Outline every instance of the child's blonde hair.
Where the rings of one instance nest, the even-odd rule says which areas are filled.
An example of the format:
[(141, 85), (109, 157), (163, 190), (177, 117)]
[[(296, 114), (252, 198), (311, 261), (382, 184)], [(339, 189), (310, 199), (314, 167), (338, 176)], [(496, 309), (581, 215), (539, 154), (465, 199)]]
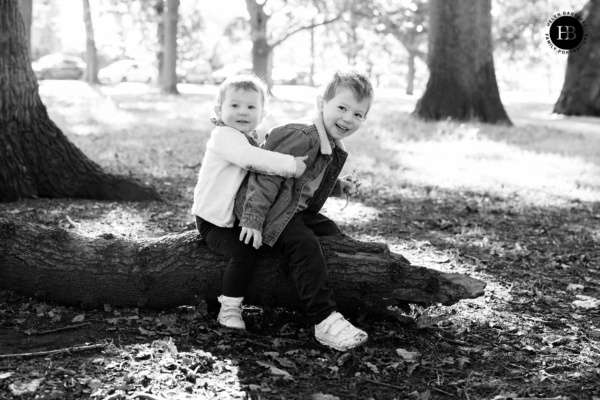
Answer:
[(261, 95), (263, 109), (265, 107), (268, 94), (268, 87), (264, 81), (255, 75), (251, 74), (244, 74), (242, 75), (238, 75), (227, 78), (220, 86), (217, 96), (215, 100), (215, 105), (221, 106), (224, 100), (227, 89), (232, 88), (236, 90), (255, 91)]
[(362, 101), (364, 99), (369, 99), (369, 109), (374, 97), (374, 90), (369, 78), (367, 75), (356, 70), (349, 69), (347, 70), (339, 70), (335, 72), (327, 84), (326, 84), (322, 94), (324, 101), (327, 102), (336, 96), (337, 92), (342, 88), (347, 88), (352, 91), (352, 92), (358, 101)]

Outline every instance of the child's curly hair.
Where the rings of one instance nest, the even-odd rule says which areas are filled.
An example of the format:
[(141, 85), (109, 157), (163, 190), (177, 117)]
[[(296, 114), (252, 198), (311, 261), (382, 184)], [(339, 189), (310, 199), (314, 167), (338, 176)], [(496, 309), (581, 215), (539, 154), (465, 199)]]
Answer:
[(215, 105), (222, 105), (225, 97), (225, 92), (230, 88), (234, 88), (235, 90), (254, 91), (261, 95), (263, 108), (264, 108), (267, 100), (268, 92), (268, 87), (264, 81), (255, 75), (251, 74), (243, 74), (229, 77), (221, 84), (215, 101)]

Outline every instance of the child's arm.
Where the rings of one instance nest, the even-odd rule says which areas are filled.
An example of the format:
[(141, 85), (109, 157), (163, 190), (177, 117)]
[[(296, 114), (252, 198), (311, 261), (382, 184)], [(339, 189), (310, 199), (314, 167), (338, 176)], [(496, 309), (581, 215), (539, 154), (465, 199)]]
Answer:
[(218, 127), (213, 134), (214, 146), (214, 151), (229, 162), (245, 169), (262, 174), (277, 175), (285, 178), (294, 177), (297, 172), (297, 164), (296, 159), (292, 156), (265, 150), (251, 145), (245, 137), (241, 133), (230, 127)]
[[(241, 226), (262, 231), (263, 222), (268, 212), (278, 195), (281, 186), (285, 179), (278, 176), (271, 176), (256, 174), (250, 174), (243, 211), (240, 221)], [(302, 131), (296, 130), (290, 130), (283, 127), (272, 130), (264, 144), (264, 148), (270, 150), (281, 153), (297, 156), (301, 156), (308, 153), (309, 147), (309, 139)]]

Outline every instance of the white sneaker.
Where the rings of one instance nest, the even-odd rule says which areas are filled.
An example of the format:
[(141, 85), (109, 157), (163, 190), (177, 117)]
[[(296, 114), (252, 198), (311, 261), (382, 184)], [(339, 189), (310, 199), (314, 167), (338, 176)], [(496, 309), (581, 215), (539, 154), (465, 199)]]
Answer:
[(315, 336), (318, 341), (323, 344), (333, 348), (339, 351), (346, 351), (356, 347), (367, 341), (368, 337), (367, 333), (355, 327), (349, 322), (338, 312), (332, 312), (327, 318), (317, 325), (315, 325)]
[(222, 295), (218, 297), (218, 301), (222, 304), (218, 316), (218, 323), (223, 326), (230, 328), (237, 329), (246, 329), (245, 323), (242, 318), (242, 309), (241, 305), (244, 297), (235, 298)]

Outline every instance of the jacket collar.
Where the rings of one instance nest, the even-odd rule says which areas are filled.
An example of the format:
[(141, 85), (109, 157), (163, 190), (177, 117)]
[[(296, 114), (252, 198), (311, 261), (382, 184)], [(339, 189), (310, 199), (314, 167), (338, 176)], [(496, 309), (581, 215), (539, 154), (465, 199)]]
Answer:
[[(244, 135), (253, 146), (260, 147), (260, 143), (258, 141), (258, 135), (256, 130), (251, 131), (253, 132), (247, 134), (245, 133), (239, 132)], [(218, 127), (222, 126), (229, 127), (220, 118), (216, 118), (212, 117), (211, 119), (210, 117), (210, 122), (214, 125)], [(231, 128), (234, 129), (236, 128)]]
[[(322, 112), (317, 112), (313, 119), (313, 122), (317, 130), (319, 136), (320, 144), (320, 150), (323, 155), (332, 155), (332, 147), (330, 143), (330, 139), (327, 133), (325, 128), (324, 123)], [(342, 141), (337, 139), (333, 139), (335, 146), (339, 146), (341, 150), (346, 151), (346, 149)]]

